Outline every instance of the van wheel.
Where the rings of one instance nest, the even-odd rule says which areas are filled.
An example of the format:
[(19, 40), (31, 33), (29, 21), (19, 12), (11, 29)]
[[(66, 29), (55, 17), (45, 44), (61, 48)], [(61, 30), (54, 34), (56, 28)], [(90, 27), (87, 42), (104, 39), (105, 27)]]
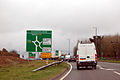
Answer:
[(96, 65), (95, 65), (91, 67), (93, 68), (91, 69), (96, 69)]
[(96, 69), (96, 65), (95, 64), (94, 69)]
[(77, 70), (79, 70), (79, 66), (77, 66)]

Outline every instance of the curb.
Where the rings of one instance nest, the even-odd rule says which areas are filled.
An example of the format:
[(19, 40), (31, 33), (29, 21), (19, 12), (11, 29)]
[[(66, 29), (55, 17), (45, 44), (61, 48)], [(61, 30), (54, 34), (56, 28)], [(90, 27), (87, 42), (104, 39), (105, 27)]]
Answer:
[(71, 64), (67, 62), (67, 64), (71, 65), (70, 66), (70, 70), (59, 80), (64, 80), (66, 76), (67, 77), (69, 75), (72, 70), (72, 65)]
[(68, 73), (70, 73), (72, 69), (72, 65), (70, 63), (66, 62), (66, 63), (70, 66), (66, 68), (66, 70), (57, 76), (51, 79), (52, 80), (63, 80), (67, 75), (68, 77)]

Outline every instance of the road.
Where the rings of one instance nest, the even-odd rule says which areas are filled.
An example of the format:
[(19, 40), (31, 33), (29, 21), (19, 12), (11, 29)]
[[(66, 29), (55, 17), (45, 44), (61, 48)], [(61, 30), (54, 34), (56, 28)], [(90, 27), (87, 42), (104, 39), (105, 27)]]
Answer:
[(88, 68), (88, 69), (81, 68), (83, 69), (77, 70), (76, 65), (76, 63), (72, 63), (74, 62), (71, 63), (73, 68), (71, 72), (64, 80), (120, 80), (120, 64), (114, 63), (99, 62), (98, 63), (96, 71), (95, 69)]

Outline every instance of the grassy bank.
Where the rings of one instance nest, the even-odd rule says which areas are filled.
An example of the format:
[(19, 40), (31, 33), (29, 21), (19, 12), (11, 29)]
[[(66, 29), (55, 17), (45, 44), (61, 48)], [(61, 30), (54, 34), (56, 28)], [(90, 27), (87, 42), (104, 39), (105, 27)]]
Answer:
[(107, 62), (116, 63), (120, 63), (120, 59), (119, 61), (113, 60), (99, 60), (97, 61), (103, 62)]
[[(32, 72), (32, 70), (44, 65), (46, 65), (45, 61), (31, 61), (31, 62), (24, 64), (14, 65), (16, 66), (4, 67), (0, 68), (0, 80), (48, 80), (56, 76), (64, 71), (68, 66), (67, 64), (63, 62), (62, 64), (46, 68), (46, 69), (35, 72)], [(52, 62), (54, 61), (49, 61)]]

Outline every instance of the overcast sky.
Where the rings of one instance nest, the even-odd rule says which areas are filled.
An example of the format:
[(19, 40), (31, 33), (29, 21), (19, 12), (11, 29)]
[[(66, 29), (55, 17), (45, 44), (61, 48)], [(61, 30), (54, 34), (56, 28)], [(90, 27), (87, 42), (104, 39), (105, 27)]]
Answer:
[(8, 49), (8, 50), (12, 50), (13, 49), (21, 51), (25, 51), (26, 31), (28, 29), (35, 29), (39, 30), (46, 29), (52, 29), (53, 31), (53, 49), (58, 49), (64, 51), (68, 51), (68, 40), (66, 39), (71, 39), (71, 53), (73, 50), (73, 48), (76, 44), (77, 40), (81, 40), (89, 38), (95, 35), (95, 29), (92, 27), (97, 27), (98, 29), (98, 34), (101, 35), (106, 35), (120, 33), (120, 0), (0, 0), (0, 50), (4, 47)]

